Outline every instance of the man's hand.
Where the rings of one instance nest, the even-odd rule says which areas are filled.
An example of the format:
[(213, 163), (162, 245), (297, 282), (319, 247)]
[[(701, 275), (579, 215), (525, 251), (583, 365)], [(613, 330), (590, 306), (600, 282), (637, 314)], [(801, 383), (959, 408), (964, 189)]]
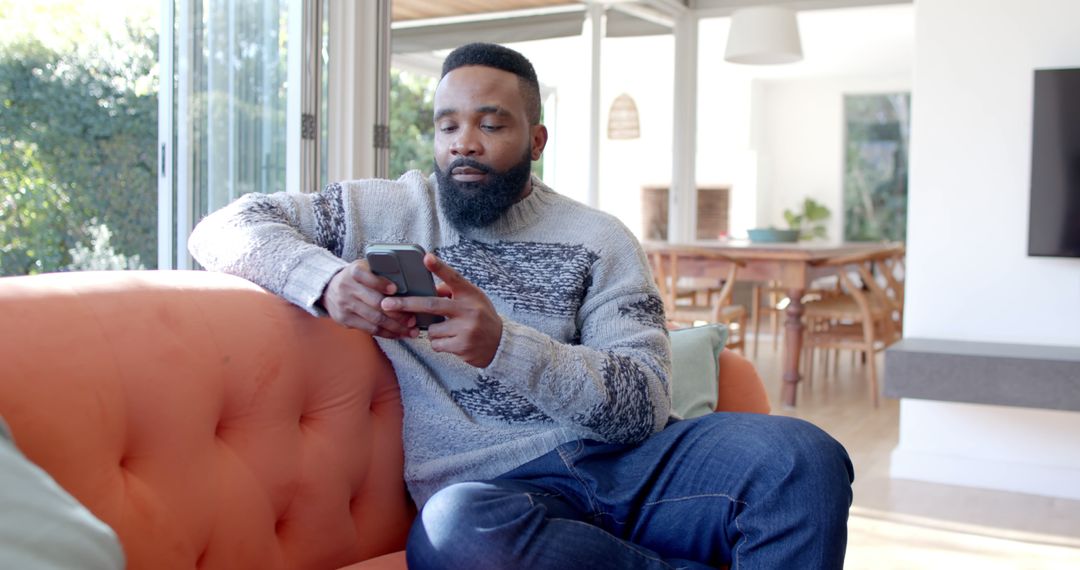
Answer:
[(387, 297), (382, 300), (382, 309), (389, 313), (427, 313), (444, 316), (447, 320), (430, 326), (428, 332), (432, 350), (454, 354), (470, 365), (479, 368), (488, 366), (496, 354), (502, 335), (502, 321), (490, 300), (485, 293), (431, 253), (424, 256), (424, 265), (444, 282), (438, 285), (439, 297)]
[(366, 260), (358, 260), (351, 263), (335, 274), (328, 284), (321, 300), (324, 307), (335, 321), (348, 327), (365, 331), (375, 336), (393, 339), (416, 337), (420, 332), (415, 328), (415, 317), (410, 314), (383, 310), (380, 305), (384, 298), (394, 293), (395, 285), (390, 281), (371, 272)]

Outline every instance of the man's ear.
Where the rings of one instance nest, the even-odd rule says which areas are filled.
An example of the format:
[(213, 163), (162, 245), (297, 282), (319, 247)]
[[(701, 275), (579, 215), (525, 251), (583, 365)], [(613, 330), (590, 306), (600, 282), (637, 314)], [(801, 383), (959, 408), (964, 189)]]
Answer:
[(530, 156), (533, 161), (539, 160), (542, 155), (547, 143), (548, 135), (546, 127), (541, 124), (530, 126), (531, 132), (531, 139)]

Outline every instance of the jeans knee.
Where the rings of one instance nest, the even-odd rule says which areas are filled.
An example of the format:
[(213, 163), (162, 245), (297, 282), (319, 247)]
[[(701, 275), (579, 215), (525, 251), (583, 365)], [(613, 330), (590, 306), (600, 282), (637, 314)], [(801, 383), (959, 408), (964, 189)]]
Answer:
[(789, 473), (785, 483), (801, 487), (807, 500), (816, 503), (819, 507), (836, 506), (846, 512), (851, 502), (851, 484), (854, 478), (854, 470), (846, 449), (836, 439), (814, 424), (796, 418), (783, 418), (783, 444), (774, 441), (789, 459)]
[(468, 568), (499, 567), (499, 550), (507, 526), (529, 509), (530, 503), (526, 496), (506, 493), (489, 484), (469, 482), (451, 485), (434, 494), (424, 506), (412, 525), (407, 546), (407, 560), (410, 568)]
[(846, 511), (850, 503), (851, 485), (854, 475), (852, 465), (845, 449), (838, 441), (815, 425), (800, 419), (781, 416), (741, 415), (724, 419), (718, 413), (716, 420), (706, 423), (706, 429), (712, 429), (715, 438), (729, 440), (726, 449), (735, 449), (734, 461), (745, 465), (751, 480), (772, 481), (772, 485), (782, 487), (805, 497), (808, 501), (833, 504), (841, 503)]

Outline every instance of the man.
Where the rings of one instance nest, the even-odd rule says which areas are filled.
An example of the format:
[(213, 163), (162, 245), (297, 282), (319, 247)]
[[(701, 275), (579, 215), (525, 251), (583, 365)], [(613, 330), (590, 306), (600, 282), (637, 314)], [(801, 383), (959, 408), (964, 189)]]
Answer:
[[(192, 253), (206, 267), (245, 276), (313, 313), (374, 334), (396, 370), (404, 409), (405, 479), (420, 512), (410, 535), (407, 553), (412, 568), (700, 568), (728, 564), (738, 568), (841, 568), (845, 546), (852, 468), (842, 447), (811, 424), (783, 417), (726, 414), (670, 423), (670, 351), (662, 307), (641, 248), (629, 231), (612, 217), (562, 197), (530, 175), (530, 163), (543, 153), (548, 133), (541, 123), (538, 83), (532, 65), (517, 52), (492, 44), (469, 44), (448, 55), (435, 96), (435, 173), (429, 180), (412, 171), (396, 181), (372, 180), (335, 183), (319, 194), (248, 195), (202, 221), (191, 236)], [(362, 258), (366, 243), (415, 242), (429, 251), (424, 263), (440, 281), (438, 297), (392, 297), (392, 283), (371, 273)], [(414, 324), (416, 312), (445, 316), (422, 337)]]

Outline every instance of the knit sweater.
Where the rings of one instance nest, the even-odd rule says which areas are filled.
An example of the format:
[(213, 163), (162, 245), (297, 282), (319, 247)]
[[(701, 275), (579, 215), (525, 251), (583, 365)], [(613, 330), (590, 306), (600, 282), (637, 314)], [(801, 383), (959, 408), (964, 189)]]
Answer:
[(414, 501), (421, 507), (432, 494), (450, 483), (491, 479), (544, 454), (565, 442), (582, 439), (624, 443), (640, 442), (666, 425), (670, 410), (670, 347), (660, 298), (651, 279), (645, 255), (635, 237), (616, 219), (558, 194), (533, 177), (532, 192), (489, 227), (459, 232), (444, 218), (438, 206), (437, 182), (414, 171), (396, 180), (343, 181), (317, 193), (248, 194), (202, 220), (189, 238), (190, 253), (205, 267), (246, 278), (318, 316), (326, 316), (318, 302), (333, 275), (373, 243), (418, 243), (486, 292), (503, 321), (503, 332), (495, 356), (486, 368), (474, 368), (451, 354), (434, 352), (426, 338), (377, 341), (394, 368), (401, 389), (406, 481)]

